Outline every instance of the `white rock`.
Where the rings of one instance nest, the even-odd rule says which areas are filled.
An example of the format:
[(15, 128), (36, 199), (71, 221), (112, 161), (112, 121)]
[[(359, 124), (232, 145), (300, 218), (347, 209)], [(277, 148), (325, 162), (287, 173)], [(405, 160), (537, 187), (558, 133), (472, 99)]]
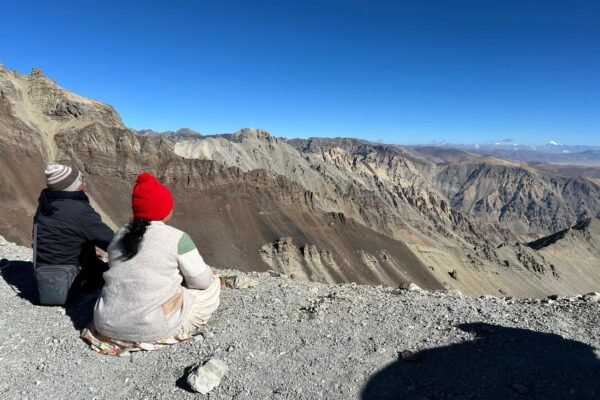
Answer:
[(223, 377), (228, 371), (228, 366), (223, 361), (216, 359), (211, 359), (202, 366), (198, 366), (191, 371), (187, 378), (188, 383), (192, 389), (202, 394), (206, 394), (219, 385)]
[(227, 287), (237, 289), (241, 289), (253, 287), (258, 285), (258, 281), (243, 275), (234, 275), (232, 276), (228, 276), (224, 277), (225, 283)]
[(402, 289), (412, 291), (424, 291), (419, 286), (412, 282), (407, 282), (400, 285), (400, 289)]
[(198, 335), (193, 336), (193, 340), (197, 342), (205, 341), (203, 340), (205, 339), (204, 336), (202, 334), (198, 334)]

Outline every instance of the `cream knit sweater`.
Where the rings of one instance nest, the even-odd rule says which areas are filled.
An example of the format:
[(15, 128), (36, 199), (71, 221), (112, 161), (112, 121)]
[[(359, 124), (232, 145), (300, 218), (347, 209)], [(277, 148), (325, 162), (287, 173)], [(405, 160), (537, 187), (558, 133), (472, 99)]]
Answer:
[(98, 333), (112, 338), (137, 342), (150, 342), (170, 337), (187, 314), (194, 301), (194, 292), (187, 289), (207, 289), (213, 280), (210, 267), (204, 262), (192, 240), (186, 233), (158, 221), (154, 221), (148, 226), (140, 245), (138, 254), (126, 262), (119, 258), (122, 254), (118, 242), (127, 230), (127, 225), (118, 230), (108, 248), (109, 262), (109, 270), (102, 275), (106, 283), (94, 308), (94, 323)]

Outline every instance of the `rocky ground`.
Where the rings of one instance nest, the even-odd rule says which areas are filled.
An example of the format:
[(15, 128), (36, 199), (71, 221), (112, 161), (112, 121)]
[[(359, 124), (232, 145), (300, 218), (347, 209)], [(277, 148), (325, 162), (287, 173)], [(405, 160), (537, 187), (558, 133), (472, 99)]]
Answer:
[[(600, 398), (600, 295), (548, 299), (470, 298), (455, 292), (406, 290), (348, 284), (336, 285), (297, 282), (284, 277), (257, 273), (244, 275), (235, 271), (221, 271), (225, 275), (245, 276), (255, 280), (256, 286), (224, 291), (222, 305), (203, 333), (194, 340), (152, 352), (134, 353), (124, 357), (102, 356), (91, 350), (79, 337), (79, 330), (90, 319), (93, 300), (65, 308), (36, 306), (31, 263), (31, 250), (0, 240), (0, 366), (0, 398), (13, 399), (159, 399), (163, 398), (258, 399), (464, 399), (595, 399)], [(220, 385), (205, 396), (192, 392), (186, 379), (191, 367), (212, 358), (222, 360), (229, 368)]]

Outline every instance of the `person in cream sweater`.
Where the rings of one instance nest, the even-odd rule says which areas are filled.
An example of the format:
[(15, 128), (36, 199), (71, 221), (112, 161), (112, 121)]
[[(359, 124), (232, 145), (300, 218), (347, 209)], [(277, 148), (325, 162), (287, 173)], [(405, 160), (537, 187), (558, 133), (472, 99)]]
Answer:
[(118, 354), (125, 350), (154, 349), (163, 344), (184, 340), (192, 336), (210, 317), (218, 307), (221, 284), (218, 277), (204, 261), (194, 243), (188, 234), (167, 224), (172, 214), (174, 204), (171, 192), (150, 174), (144, 172), (138, 176), (132, 197), (133, 220), (118, 230), (108, 248), (109, 268), (103, 275), (105, 284), (94, 309), (93, 326), (86, 328), (82, 334), (92, 345), (94, 349), (106, 354)]

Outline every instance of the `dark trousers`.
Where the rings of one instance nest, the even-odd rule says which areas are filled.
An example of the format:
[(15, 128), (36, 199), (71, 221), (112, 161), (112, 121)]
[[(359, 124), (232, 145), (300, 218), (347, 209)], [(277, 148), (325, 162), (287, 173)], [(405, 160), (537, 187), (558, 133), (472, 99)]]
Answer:
[(102, 274), (108, 270), (108, 264), (102, 261), (96, 256), (95, 251), (89, 251), (83, 252), (80, 261), (80, 270), (71, 286), (67, 300), (67, 303), (72, 303), (82, 296), (101, 289), (104, 284)]

